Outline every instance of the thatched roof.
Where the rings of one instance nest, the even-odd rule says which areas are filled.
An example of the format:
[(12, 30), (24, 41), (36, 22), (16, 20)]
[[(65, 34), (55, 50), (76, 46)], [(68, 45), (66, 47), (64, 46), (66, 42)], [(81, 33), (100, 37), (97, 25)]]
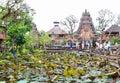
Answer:
[(113, 25), (104, 32), (120, 32), (120, 26), (117, 25)]
[(48, 31), (47, 34), (68, 34), (66, 32), (59, 27), (54, 27)]

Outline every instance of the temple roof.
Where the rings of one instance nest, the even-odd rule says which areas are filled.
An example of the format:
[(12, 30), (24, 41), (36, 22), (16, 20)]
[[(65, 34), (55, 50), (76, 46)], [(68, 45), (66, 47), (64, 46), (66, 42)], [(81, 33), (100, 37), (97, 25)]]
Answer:
[(120, 26), (117, 25), (113, 25), (104, 32), (120, 32)]
[(59, 27), (54, 27), (48, 31), (47, 34), (68, 34), (66, 32)]
[(66, 32), (59, 27), (59, 22), (55, 21), (56, 22), (52, 22), (54, 23), (54, 27), (47, 32), (47, 34), (68, 34)]
[(85, 9), (85, 13), (84, 11), (80, 20), (79, 26), (77, 32), (79, 34), (83, 26), (90, 26), (88, 27), (93, 29), (91, 30), (95, 33), (94, 25), (93, 24), (92, 19), (89, 12), (86, 10)]

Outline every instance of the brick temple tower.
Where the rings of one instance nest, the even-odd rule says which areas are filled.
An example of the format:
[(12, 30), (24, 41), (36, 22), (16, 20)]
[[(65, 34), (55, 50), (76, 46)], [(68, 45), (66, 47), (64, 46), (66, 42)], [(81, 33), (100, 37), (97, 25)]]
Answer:
[(85, 9), (85, 13), (84, 11), (80, 20), (79, 26), (77, 32), (78, 36), (79, 34), (79, 39), (81, 39), (85, 41), (91, 41), (91, 38), (92, 40), (95, 36), (95, 31), (94, 26), (92, 20), (92, 19), (89, 12), (86, 10)]

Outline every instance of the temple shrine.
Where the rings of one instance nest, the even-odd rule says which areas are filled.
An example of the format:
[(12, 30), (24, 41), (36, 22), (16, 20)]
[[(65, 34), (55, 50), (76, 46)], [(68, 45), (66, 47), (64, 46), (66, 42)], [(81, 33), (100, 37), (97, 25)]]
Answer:
[(92, 41), (95, 37), (95, 31), (94, 26), (92, 20), (92, 19), (89, 12), (86, 10), (85, 9), (85, 13), (84, 11), (80, 20), (79, 26), (77, 32), (78, 36), (79, 35), (78, 39), (82, 41)]
[(63, 40), (65, 40), (65, 39), (68, 34), (68, 33), (63, 30), (59, 25), (59, 23), (60, 22), (57, 21), (53, 22), (54, 26), (54, 27), (47, 32), (47, 33), (51, 39), (52, 43), (52, 45), (61, 45)]

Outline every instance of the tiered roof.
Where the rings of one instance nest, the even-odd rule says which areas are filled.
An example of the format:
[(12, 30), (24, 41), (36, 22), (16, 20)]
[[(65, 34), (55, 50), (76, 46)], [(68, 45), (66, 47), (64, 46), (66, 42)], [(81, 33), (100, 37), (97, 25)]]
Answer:
[(80, 34), (81, 30), (83, 27), (83, 26), (86, 27), (91, 28), (94, 34), (95, 32), (94, 26), (92, 20), (92, 19), (89, 12), (86, 10), (85, 9), (85, 13), (84, 11), (80, 20), (79, 27), (77, 31), (78, 34)]

